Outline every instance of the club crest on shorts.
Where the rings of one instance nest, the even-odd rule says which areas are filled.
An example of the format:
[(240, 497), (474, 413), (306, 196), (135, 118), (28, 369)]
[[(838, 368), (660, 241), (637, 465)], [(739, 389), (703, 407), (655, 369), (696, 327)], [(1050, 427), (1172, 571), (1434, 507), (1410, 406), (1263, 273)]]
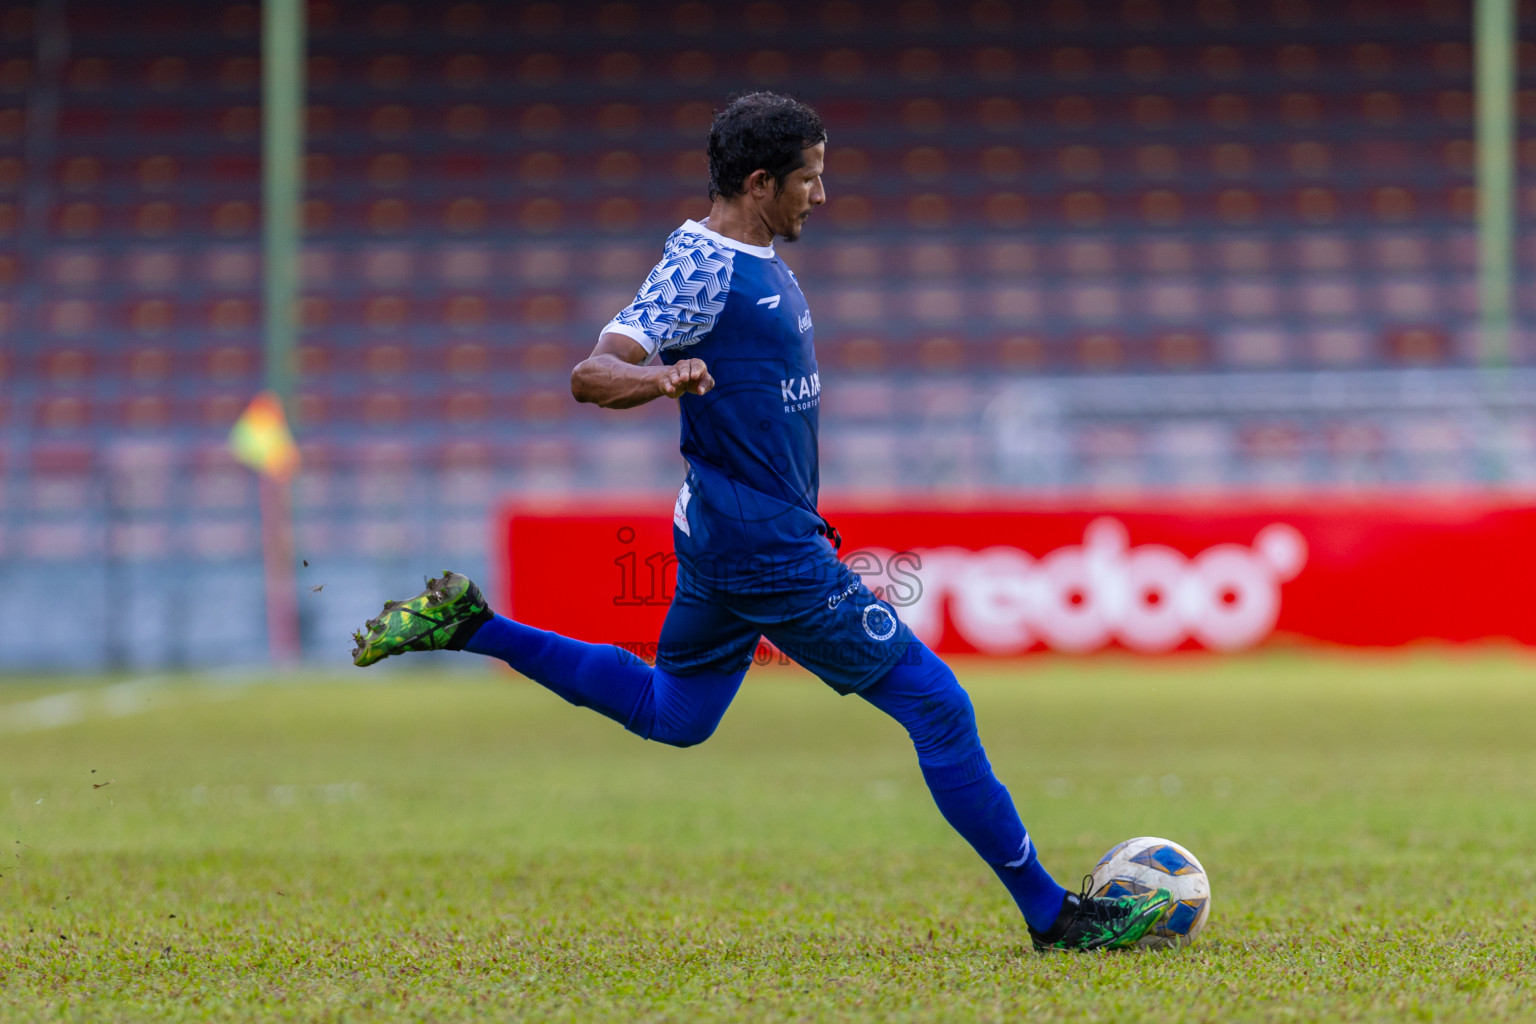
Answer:
[(897, 620), (893, 613), (883, 605), (877, 603), (864, 607), (862, 614), (862, 625), (864, 630), (874, 641), (885, 641), (891, 639), (897, 630)]

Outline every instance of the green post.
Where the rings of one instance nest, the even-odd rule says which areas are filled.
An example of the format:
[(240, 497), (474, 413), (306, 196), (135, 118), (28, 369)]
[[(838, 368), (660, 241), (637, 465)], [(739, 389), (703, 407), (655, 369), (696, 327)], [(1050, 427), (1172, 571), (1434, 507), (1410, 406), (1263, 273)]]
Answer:
[(293, 355), (297, 326), (297, 293), (300, 246), (300, 196), (302, 180), (305, 25), (303, 0), (264, 0), (262, 57), (263, 71), (263, 144), (264, 284), (263, 307), (266, 383), (292, 414)]
[[(293, 359), (297, 329), (298, 264), (300, 253), (300, 196), (302, 181), (304, 73), (304, 0), (263, 0), (262, 66), (263, 70), (263, 316), (266, 386), (277, 395), (292, 421)], [(260, 483), (267, 621), (271, 656), (275, 664), (291, 665), (301, 657), (291, 490), (288, 481), (263, 472)]]
[(1509, 362), (1512, 313), (1515, 230), (1517, 218), (1515, 199), (1514, 132), (1516, 13), (1514, 0), (1476, 0), (1474, 19), (1474, 47), (1476, 78), (1477, 209), (1479, 246), (1480, 358), (1485, 367), (1505, 367)]

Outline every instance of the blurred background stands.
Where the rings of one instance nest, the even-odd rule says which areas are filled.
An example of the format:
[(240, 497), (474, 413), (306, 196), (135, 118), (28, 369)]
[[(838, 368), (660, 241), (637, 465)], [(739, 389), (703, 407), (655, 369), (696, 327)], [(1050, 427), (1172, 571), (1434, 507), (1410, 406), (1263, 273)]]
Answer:
[[(828, 201), (802, 244), (781, 246), (813, 306), (823, 381), (827, 491), (1095, 491), (1129, 495), (1170, 489), (1500, 486), (1536, 480), (1536, 413), (1529, 332), (1536, 245), (1523, 245), (1513, 370), (1492, 380), (1476, 369), (1470, 10), (1459, 0), (1001, 2), (355, 3), (310, 4), (303, 321), (294, 412), (305, 464), (295, 494), (304, 577), (305, 649), (330, 661), (376, 603), (444, 564), (483, 576), (494, 561), (489, 514), (508, 495), (665, 491), (681, 477), (669, 403), (617, 416), (573, 404), (567, 375), (653, 264), (668, 231), (708, 210), (703, 142), (713, 109), (742, 89), (784, 89), (817, 106), (829, 126)], [(0, 8), (0, 610), (15, 627), (0, 638), (0, 666), (199, 665), (262, 657), (259, 534), (253, 480), (223, 450), (228, 427), (260, 384), (259, 9), (255, 4), (49, 0)], [(1521, 215), (1536, 215), (1536, 139), (1521, 144)], [(1519, 95), (1521, 124), (1536, 120), (1535, 81)], [(1520, 48), (1523, 83), (1536, 71), (1536, 42)], [(48, 603), (22, 580), (47, 580)]]

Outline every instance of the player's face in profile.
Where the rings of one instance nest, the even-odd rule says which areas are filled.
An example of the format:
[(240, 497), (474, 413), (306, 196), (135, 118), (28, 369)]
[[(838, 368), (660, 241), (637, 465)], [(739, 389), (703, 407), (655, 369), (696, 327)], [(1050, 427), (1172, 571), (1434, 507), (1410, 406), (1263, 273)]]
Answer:
[(797, 240), (813, 209), (825, 202), (826, 196), (822, 181), (825, 151), (825, 143), (819, 143), (804, 151), (804, 164), (789, 174), (770, 204), (771, 225), (775, 234), (791, 242)]

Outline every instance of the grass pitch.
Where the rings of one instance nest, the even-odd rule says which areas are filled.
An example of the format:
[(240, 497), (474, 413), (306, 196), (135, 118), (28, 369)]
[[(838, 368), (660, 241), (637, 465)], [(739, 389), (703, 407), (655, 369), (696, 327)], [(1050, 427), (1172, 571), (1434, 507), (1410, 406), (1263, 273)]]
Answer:
[(936, 814), (900, 729), (858, 699), (840, 699), (795, 671), (755, 672), (710, 743), (682, 751), (647, 743), (512, 676), (398, 675), (229, 687), (196, 680), (91, 690), (61, 698), (33, 685), (0, 690), (0, 1020), (55, 1020), (1062, 1020), (1521, 1019), (1536, 1015), (1536, 661), (1487, 652), (1366, 657), (1311, 655), (961, 664), (991, 756), (1057, 878), (1071, 885), (1112, 842), (1142, 833), (1174, 837), (1199, 854), (1214, 879), (1214, 915), (1200, 944), (1183, 952), (1037, 957), (1003, 889)]

